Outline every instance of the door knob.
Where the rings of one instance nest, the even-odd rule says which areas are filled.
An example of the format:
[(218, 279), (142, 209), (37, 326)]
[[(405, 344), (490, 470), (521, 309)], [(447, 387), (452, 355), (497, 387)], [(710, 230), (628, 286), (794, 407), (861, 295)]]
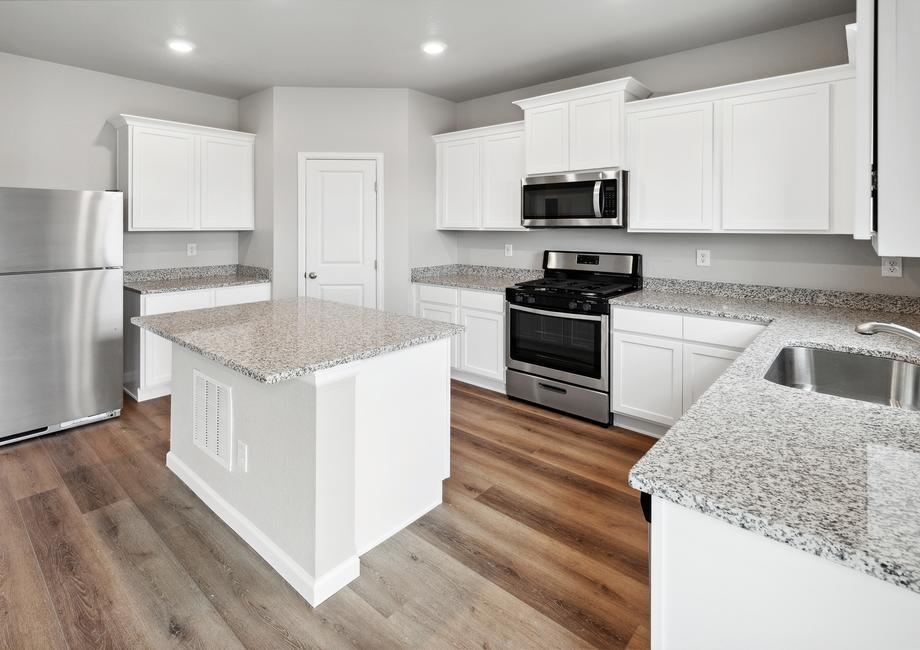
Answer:
[(317, 274), (315, 272), (311, 272), (308, 274), (308, 278), (311, 279), (315, 279), (317, 278)]

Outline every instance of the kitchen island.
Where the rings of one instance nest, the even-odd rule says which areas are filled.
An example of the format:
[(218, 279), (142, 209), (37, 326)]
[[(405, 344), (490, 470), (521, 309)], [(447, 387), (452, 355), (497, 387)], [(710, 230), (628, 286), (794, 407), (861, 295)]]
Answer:
[(169, 468), (314, 607), (359, 575), (359, 556), (441, 503), (441, 483), (449, 474), (450, 337), (463, 329), (458, 326), (309, 298), (296, 298), (133, 318), (132, 323), (172, 342), (172, 390)]

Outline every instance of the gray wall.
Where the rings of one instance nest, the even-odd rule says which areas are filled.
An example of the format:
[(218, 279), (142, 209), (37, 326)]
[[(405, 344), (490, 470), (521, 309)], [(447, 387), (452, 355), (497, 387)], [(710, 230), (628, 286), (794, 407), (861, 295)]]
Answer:
[(241, 263), (261, 265), (267, 258), (272, 260), (274, 297), (296, 296), (298, 283), (298, 152), (343, 153), (347, 152), (384, 153), (384, 306), (389, 311), (408, 311), (410, 258), (417, 265), (456, 262), (455, 235), (434, 230), (434, 146), (431, 134), (455, 128), (455, 104), (406, 89), (356, 89), (275, 87), (240, 100), (240, 127), (258, 133), (256, 154), (257, 200), (256, 231), (240, 236)]
[[(920, 295), (920, 260), (904, 259), (904, 278), (881, 278), (880, 261), (867, 241), (855, 241), (849, 236), (705, 234), (648, 234), (605, 231), (556, 230), (508, 233), (458, 233), (459, 261), (465, 263), (538, 268), (543, 248), (635, 252), (644, 253), (646, 275), (654, 276)], [(850, 14), (737, 40), (465, 102), (458, 104), (458, 128), (467, 128), (522, 119), (521, 111), (511, 104), (513, 100), (623, 76), (634, 76), (660, 95), (846, 63), (845, 25), (856, 18)], [(695, 266), (695, 249), (711, 249), (712, 267)], [(515, 255), (505, 258), (502, 245), (512, 242)]]
[[(0, 53), (0, 173), (0, 186), (102, 190), (115, 188), (115, 132), (105, 121), (121, 112), (218, 127), (236, 129), (238, 121), (238, 101), (23, 57)], [(125, 265), (127, 269), (236, 263), (238, 254), (237, 233), (125, 233)], [(199, 256), (186, 257), (186, 243), (198, 243)]]

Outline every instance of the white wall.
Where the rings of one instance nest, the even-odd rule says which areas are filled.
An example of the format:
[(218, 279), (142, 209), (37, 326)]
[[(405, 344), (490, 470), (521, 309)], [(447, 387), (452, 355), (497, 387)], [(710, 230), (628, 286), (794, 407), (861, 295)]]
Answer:
[(239, 236), (239, 260), (241, 264), (271, 268), (273, 264), (273, 251), (272, 224), (274, 204), (274, 88), (269, 88), (239, 100), (239, 128), (244, 131), (257, 134), (254, 153), (255, 163), (255, 226), (253, 232), (242, 232)]
[[(219, 127), (237, 129), (238, 101), (33, 59), (0, 53), (0, 186), (102, 190), (115, 188), (115, 132), (105, 121), (120, 112)], [(175, 234), (125, 233), (125, 265), (127, 269), (237, 263), (237, 233), (197, 233)], [(198, 243), (198, 257), (186, 257), (187, 242)]]
[[(544, 248), (633, 252), (644, 253), (646, 275), (707, 280), (920, 295), (920, 260), (904, 260), (904, 278), (881, 278), (880, 261), (868, 242), (858, 242), (847, 236), (775, 235), (642, 234), (619, 231), (550, 230), (519, 233), (459, 233), (459, 257), (462, 263), (538, 268)], [(458, 128), (468, 128), (522, 119), (521, 111), (511, 104), (513, 100), (625, 76), (634, 76), (658, 94), (666, 94), (846, 63), (844, 25), (856, 19), (849, 14), (566, 79), (458, 103)], [(711, 249), (712, 267), (695, 266), (695, 249)], [(504, 243), (513, 243), (515, 253), (511, 258), (503, 256)]]

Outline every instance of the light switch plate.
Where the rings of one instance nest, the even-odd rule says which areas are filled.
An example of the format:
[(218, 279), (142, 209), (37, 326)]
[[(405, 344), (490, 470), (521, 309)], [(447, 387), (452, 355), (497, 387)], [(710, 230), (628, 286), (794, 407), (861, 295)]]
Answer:
[(196, 256), (197, 254), (197, 244), (195, 243), (188, 243), (187, 246), (187, 256)]
[(707, 267), (711, 266), (711, 251), (709, 250), (697, 249), (696, 254), (696, 266)]
[(513, 248), (512, 244), (508, 243), (507, 242), (504, 246), (504, 255), (507, 257), (511, 257), (513, 254)]
[(881, 257), (882, 271), (882, 277), (902, 277), (902, 257)]

